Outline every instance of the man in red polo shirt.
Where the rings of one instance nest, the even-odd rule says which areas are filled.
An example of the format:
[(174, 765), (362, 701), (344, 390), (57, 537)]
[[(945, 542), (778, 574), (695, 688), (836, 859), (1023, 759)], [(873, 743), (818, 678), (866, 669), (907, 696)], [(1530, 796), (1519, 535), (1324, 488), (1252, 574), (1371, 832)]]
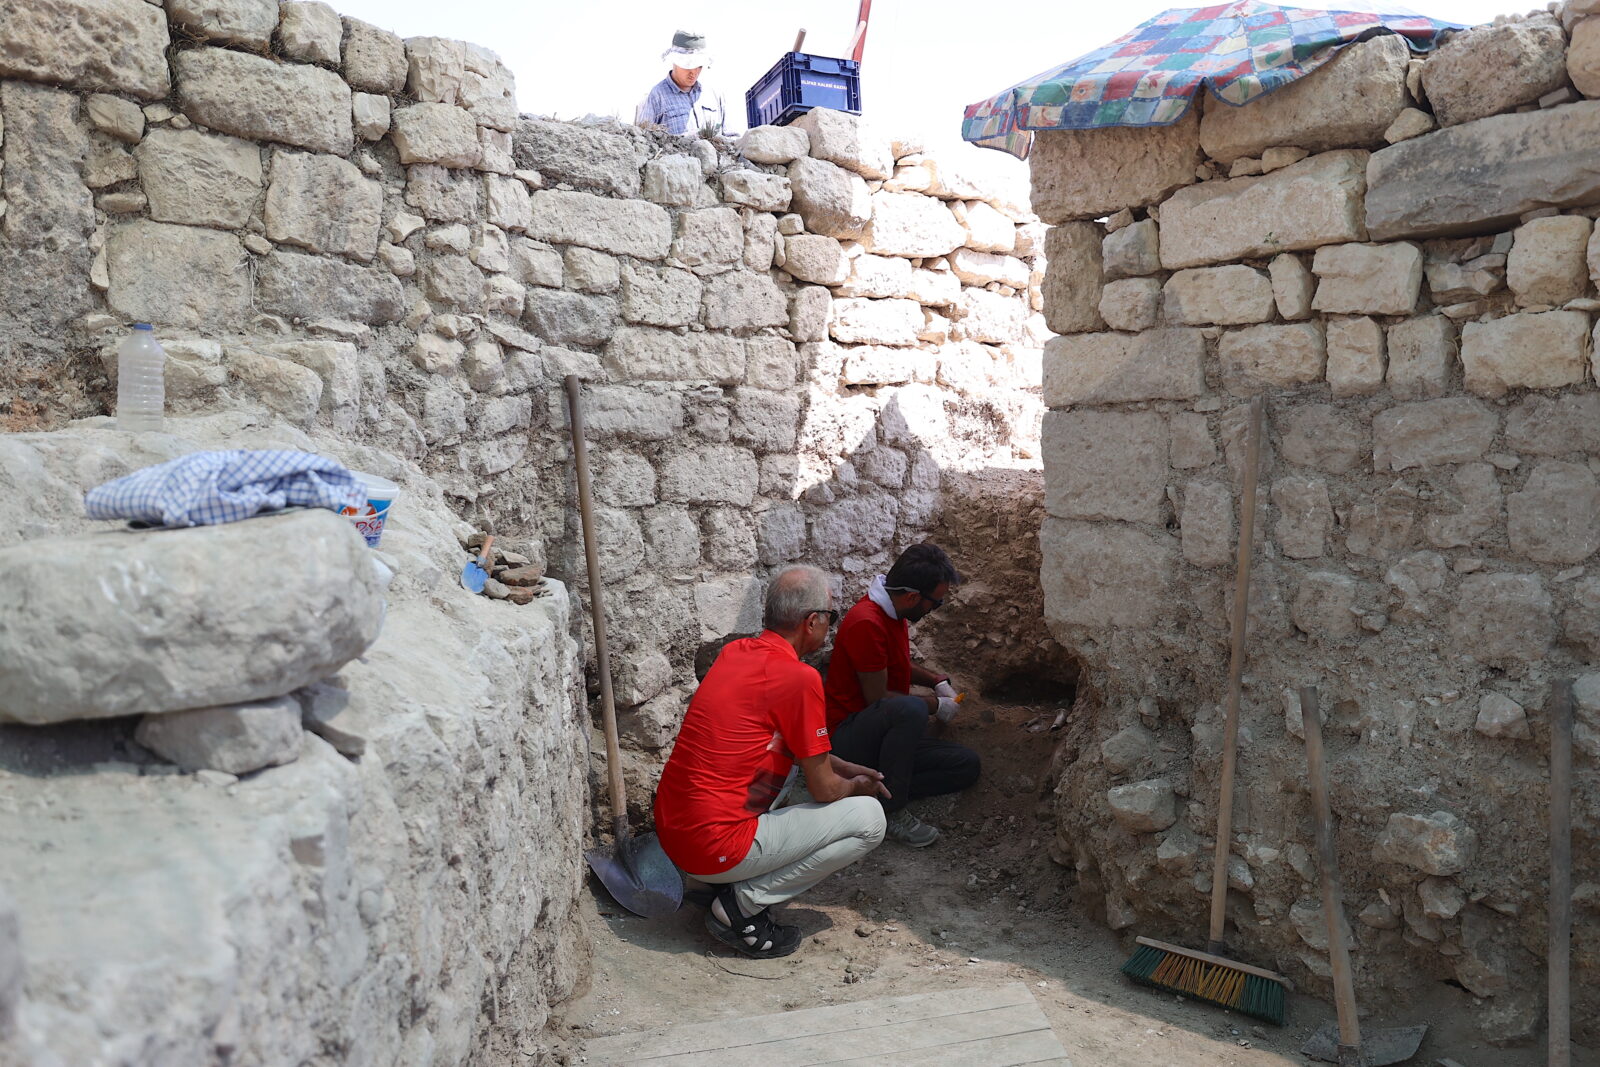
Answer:
[[(821, 677), (799, 658), (822, 647), (836, 613), (828, 577), (814, 567), (798, 566), (779, 572), (768, 589), (761, 635), (728, 643), (693, 696), (656, 793), (655, 828), (665, 852), (682, 871), (702, 881), (721, 885), (708, 910), (706, 927), (717, 939), (754, 958), (773, 958), (793, 953), (802, 942), (799, 928), (775, 923), (768, 911), (873, 850), (882, 840), (886, 819), (876, 798), (886, 796), (881, 773), (831, 756)], [(803, 768), (814, 802), (768, 811), (796, 760)]]
[[(880, 770), (889, 795), (881, 801), (887, 815), (887, 836), (913, 847), (925, 847), (938, 839), (939, 830), (917, 818), (905, 805), (913, 799), (962, 790), (978, 779), (981, 761), (975, 751), (956, 742), (926, 737), (930, 716), (948, 723), (958, 709), (956, 694), (946, 675), (932, 673), (910, 661), (909, 625), (941, 606), (961, 577), (944, 551), (931, 543), (909, 546), (885, 576), (874, 577), (867, 594), (843, 617), (836, 635), (826, 683), (827, 717), (836, 757)], [(909, 695), (912, 683), (935, 689), (932, 698)]]

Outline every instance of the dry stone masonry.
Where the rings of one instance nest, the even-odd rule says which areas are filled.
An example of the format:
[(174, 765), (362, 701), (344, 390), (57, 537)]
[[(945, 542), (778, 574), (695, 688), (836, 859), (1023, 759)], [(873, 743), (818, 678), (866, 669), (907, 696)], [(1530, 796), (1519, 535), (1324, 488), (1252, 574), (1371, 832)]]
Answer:
[(1579, 677), (1577, 878), (1582, 912), (1574, 947), (1581, 1039), (1599, 1041), (1596, 803), (1600, 801), (1599, 622), (1600, 394), (1596, 388), (1600, 109), (1594, 72), (1600, 4), (1577, 3), (1453, 35), (1427, 59), (1413, 59), (1395, 36), (1355, 44), (1313, 76), (1240, 109), (1203, 99), (1193, 115), (1166, 129), (1042, 133), (1032, 158), (1034, 205), (1046, 223), (1044, 402), (1045, 509), (1042, 535), (1045, 612), (1057, 641), (1083, 661), (1091, 715), (1079, 720), (1059, 789), (1056, 859), (1075, 868), (1109, 922), (1158, 934), (1199, 928), (1209, 888), (1247, 397), (1267, 397), (1234, 840), (1230, 907), (1240, 950), (1316, 987), (1329, 973), (1311, 846), (1297, 686), (1319, 683), (1328, 720), (1334, 803), (1363, 984), (1401, 994), (1451, 980), (1482, 1001), (1473, 1017), (1484, 1038), (1504, 1045), (1531, 1038), (1542, 1013), (1547, 703), (1554, 678)]

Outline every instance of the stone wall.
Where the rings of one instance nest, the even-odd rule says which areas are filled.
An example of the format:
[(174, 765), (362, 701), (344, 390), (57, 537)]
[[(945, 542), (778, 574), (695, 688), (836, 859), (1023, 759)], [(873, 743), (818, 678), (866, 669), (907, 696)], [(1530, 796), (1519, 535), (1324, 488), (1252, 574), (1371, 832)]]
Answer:
[(1464, 987), (1483, 1035), (1499, 1043), (1526, 1040), (1541, 1024), (1545, 927), (1547, 705), (1553, 679), (1578, 677), (1575, 980), (1580, 1037), (1599, 1042), (1600, 908), (1600, 579), (1592, 572), (1600, 542), (1600, 397), (1593, 368), (1600, 211), (1600, 101), (1592, 101), (1597, 4), (1576, 4), (1456, 34), (1424, 60), (1390, 35), (1355, 45), (1307, 79), (1238, 110), (1206, 99), (1195, 116), (1162, 130), (1043, 133), (1033, 158), (1034, 207), (1049, 224), (1045, 317), (1056, 334), (1044, 350), (1045, 610), (1055, 637), (1084, 660), (1093, 698), (1077, 725), (1059, 794), (1059, 858), (1076, 865), (1111, 925), (1160, 935), (1203, 929), (1211, 866), (1246, 398), (1262, 393), (1267, 409), (1229, 900), (1238, 950), (1320, 990), (1327, 971), (1295, 688), (1321, 685), (1343, 872), (1361, 985), (1373, 993)]

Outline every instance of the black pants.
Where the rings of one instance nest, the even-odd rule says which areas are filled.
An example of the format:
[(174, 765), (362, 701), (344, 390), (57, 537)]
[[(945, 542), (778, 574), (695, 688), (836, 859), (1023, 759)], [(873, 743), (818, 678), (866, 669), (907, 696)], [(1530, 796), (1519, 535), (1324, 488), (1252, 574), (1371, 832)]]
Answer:
[(832, 753), (841, 759), (882, 771), (891, 799), (882, 801), (885, 811), (892, 814), (914, 799), (962, 790), (973, 784), (980, 774), (980, 758), (974, 750), (954, 742), (925, 737), (930, 717), (925, 700), (910, 696), (887, 696), (843, 720), (831, 733)]

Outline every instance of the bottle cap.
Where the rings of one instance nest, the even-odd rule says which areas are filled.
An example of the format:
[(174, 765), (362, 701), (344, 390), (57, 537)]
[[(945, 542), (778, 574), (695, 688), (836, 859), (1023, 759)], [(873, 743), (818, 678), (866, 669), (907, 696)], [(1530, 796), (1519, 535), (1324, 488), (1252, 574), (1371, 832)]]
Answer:
[(153, 330), (151, 324), (147, 323), (133, 323), (133, 329), (138, 330), (149, 331)]

